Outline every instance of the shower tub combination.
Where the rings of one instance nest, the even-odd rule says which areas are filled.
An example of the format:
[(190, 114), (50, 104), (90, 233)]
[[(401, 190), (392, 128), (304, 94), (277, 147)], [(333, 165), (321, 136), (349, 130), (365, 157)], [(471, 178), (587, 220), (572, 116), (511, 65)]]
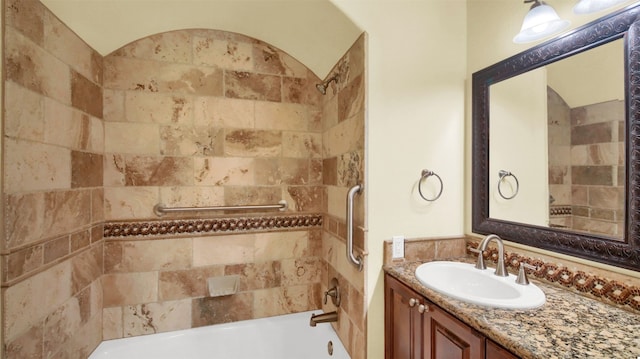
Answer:
[(324, 358), (349, 359), (349, 355), (330, 324), (320, 324), (315, 327), (309, 325), (310, 316), (321, 312), (309, 311), (300, 313), (209, 326), (163, 333), (105, 341), (98, 346), (88, 359), (174, 359), (178, 358), (191, 359), (217, 358), (232, 359), (301, 359), (319, 359)]

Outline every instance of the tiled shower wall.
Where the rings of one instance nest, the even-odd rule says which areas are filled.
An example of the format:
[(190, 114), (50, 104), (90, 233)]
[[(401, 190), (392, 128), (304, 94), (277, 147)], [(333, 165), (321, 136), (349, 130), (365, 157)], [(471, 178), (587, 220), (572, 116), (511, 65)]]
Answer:
[[(286, 214), (322, 214), (326, 205), (322, 177), (322, 119), (319, 105), (320, 93), (314, 88), (319, 79), (300, 63), (281, 51), (259, 41), (236, 34), (210, 30), (184, 30), (155, 35), (129, 44), (105, 58), (105, 214), (107, 223), (126, 222), (135, 223), (156, 218), (151, 209), (157, 203), (180, 207), (255, 204), (273, 204), (283, 199), (290, 204)], [(275, 232), (238, 230), (216, 235), (203, 234), (151, 236), (107, 236), (105, 245), (104, 306), (104, 338), (116, 338), (303, 311), (319, 308), (321, 298), (322, 240), (319, 221), (316, 228), (292, 228)], [(224, 297), (208, 297), (206, 284), (207, 278), (235, 274), (241, 275), (239, 293)], [(274, 216), (273, 212), (243, 216)], [(208, 213), (203, 219), (221, 215)]]
[[(549, 121), (549, 172), (550, 192), (554, 200), (550, 207), (558, 212), (551, 217), (552, 224), (587, 232), (610, 235), (621, 238), (624, 232), (625, 165), (625, 133), (624, 124), (625, 112), (624, 101), (609, 101), (570, 109), (558, 94), (549, 88), (548, 95)], [(561, 211), (563, 206), (570, 206), (570, 211)]]
[(102, 58), (72, 33), (36, 0), (10, 0), (4, 2), (4, 23), (5, 102), (3, 147), (4, 155), (3, 201), (5, 206), (4, 233), (2, 244), (3, 328), (3, 355), (8, 358), (85, 358), (102, 339), (102, 291), (99, 279), (102, 274), (102, 225), (104, 221), (102, 178), (103, 129), (102, 112)]
[(281, 199), (287, 200), (293, 212), (319, 212), (323, 210), (321, 117), (318, 104), (320, 95), (314, 86), (319, 80), (304, 66), (286, 54), (266, 44), (240, 35), (210, 30), (189, 30), (161, 34), (138, 40), (105, 57), (104, 93), (105, 97), (105, 214), (107, 221), (154, 218), (153, 207), (159, 201), (169, 206), (199, 206), (277, 203)]
[[(336, 330), (354, 358), (364, 357), (364, 275), (345, 261), (345, 198), (348, 187), (362, 181), (364, 170), (364, 37), (341, 60), (335, 71), (341, 71), (341, 80), (322, 97), (315, 87), (319, 80), (286, 54), (257, 41), (237, 35), (213, 31), (191, 30), (157, 35), (131, 44), (105, 59), (105, 114), (106, 128), (105, 199), (107, 220), (124, 222), (151, 217), (151, 207), (160, 201), (172, 206), (273, 203), (284, 197), (292, 207), (290, 213), (324, 213), (324, 228), (295, 231), (141, 240), (108, 239), (105, 245), (104, 308), (105, 339), (316, 309), (331, 277), (338, 277), (344, 297)], [(206, 297), (206, 278), (230, 274), (241, 274), (240, 294), (221, 298)], [(358, 248), (364, 249), (364, 202), (361, 194), (356, 211)], [(193, 72), (220, 79), (197, 88), (191, 83)], [(134, 149), (125, 145), (141, 137), (148, 139)], [(136, 153), (109, 153), (109, 148), (125, 148)], [(122, 136), (134, 135), (122, 143)], [(335, 310), (329, 304), (324, 310)]]
[[(322, 96), (314, 88), (319, 79), (296, 60), (262, 42), (234, 34), (208, 30), (190, 30), (159, 34), (135, 42), (102, 59), (36, 0), (6, 1), (4, 162), (5, 240), (2, 244), (5, 354), (9, 357), (36, 357), (85, 358), (101, 339), (135, 335), (317, 309), (330, 277), (338, 276), (345, 296), (337, 330), (354, 358), (364, 357), (364, 275), (344, 262), (344, 197), (349, 186), (363, 180), (364, 116), (364, 39), (360, 39), (339, 64), (343, 76), (334, 91)], [(194, 215), (158, 219), (151, 209), (159, 201), (169, 206), (197, 206), (275, 203), (284, 198), (290, 207), (285, 213)], [(207, 294), (206, 278), (232, 274), (241, 275), (239, 294), (211, 299)], [(357, 197), (357, 250), (364, 250), (364, 195)]]
[[(323, 125), (323, 182), (326, 187), (327, 197), (327, 212), (324, 218), (323, 247), (323, 254), (328, 266), (322, 277), (322, 292), (326, 291), (328, 282), (334, 277), (338, 279), (343, 298), (340, 308), (335, 308), (330, 301), (323, 307), (324, 311), (338, 310), (339, 322), (333, 325), (352, 358), (366, 358), (365, 342), (366, 330), (366, 307), (364, 285), (364, 272), (359, 272), (355, 266), (346, 261), (346, 198), (349, 188), (357, 184), (364, 185), (365, 107), (365, 48), (366, 34), (363, 34), (328, 75), (339, 73), (337, 81), (331, 82), (322, 103)], [(355, 196), (354, 211), (354, 251), (357, 256), (365, 251), (365, 235), (364, 210), (365, 198), (363, 189)]]

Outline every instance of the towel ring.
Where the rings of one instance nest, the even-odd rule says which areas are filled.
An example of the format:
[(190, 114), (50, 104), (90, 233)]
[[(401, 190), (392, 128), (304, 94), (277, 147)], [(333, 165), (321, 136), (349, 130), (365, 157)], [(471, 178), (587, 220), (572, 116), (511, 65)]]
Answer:
[[(431, 202), (437, 200), (441, 195), (443, 191), (443, 182), (439, 175), (432, 171), (428, 170), (424, 169), (426, 170), (422, 170), (421, 177), (418, 183), (418, 191), (421, 197), (425, 200)], [(434, 198), (430, 199), (425, 197), (421, 190), (421, 183), (425, 180), (430, 176), (434, 176), (439, 180), (440, 184), (440, 189), (438, 193)]]
[[(498, 190), (499, 195), (503, 198), (507, 200), (513, 199), (518, 193), (519, 189), (519, 183), (517, 177), (509, 171), (501, 170), (499, 172), (499, 179), (497, 188)], [(516, 183), (516, 187), (515, 192), (512, 196), (506, 196), (502, 193), (501, 188), (501, 184), (504, 178), (509, 176), (513, 177)]]

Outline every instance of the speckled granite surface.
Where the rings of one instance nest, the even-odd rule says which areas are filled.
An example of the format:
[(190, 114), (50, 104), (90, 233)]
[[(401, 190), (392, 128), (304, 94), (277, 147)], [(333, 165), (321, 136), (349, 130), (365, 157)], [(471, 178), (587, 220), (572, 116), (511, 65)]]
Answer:
[(522, 358), (552, 359), (557, 358), (602, 358), (613, 359), (618, 358), (633, 359), (640, 358), (640, 315), (570, 292), (530, 278), (531, 282), (539, 286), (546, 293), (547, 301), (541, 308), (523, 311), (487, 308), (463, 302), (441, 294), (425, 287), (416, 279), (414, 272), (420, 261), (384, 266), (385, 272), (400, 280), (467, 324)]

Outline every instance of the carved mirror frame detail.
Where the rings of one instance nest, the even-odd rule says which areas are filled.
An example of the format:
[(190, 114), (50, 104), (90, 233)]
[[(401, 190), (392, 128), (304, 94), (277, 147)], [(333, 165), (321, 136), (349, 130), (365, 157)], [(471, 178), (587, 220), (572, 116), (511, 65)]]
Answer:
[[(472, 85), (473, 150), (472, 181), (472, 229), (474, 233), (487, 234), (494, 233), (510, 241), (638, 271), (640, 267), (640, 76), (640, 20), (640, 3), (606, 16), (568, 33), (513, 56), (473, 74)], [(625, 236), (622, 242), (594, 234), (572, 232), (489, 218), (489, 91), (490, 85), (620, 38), (625, 38), (625, 104), (627, 112), (625, 141), (626, 145), (626, 171)]]

